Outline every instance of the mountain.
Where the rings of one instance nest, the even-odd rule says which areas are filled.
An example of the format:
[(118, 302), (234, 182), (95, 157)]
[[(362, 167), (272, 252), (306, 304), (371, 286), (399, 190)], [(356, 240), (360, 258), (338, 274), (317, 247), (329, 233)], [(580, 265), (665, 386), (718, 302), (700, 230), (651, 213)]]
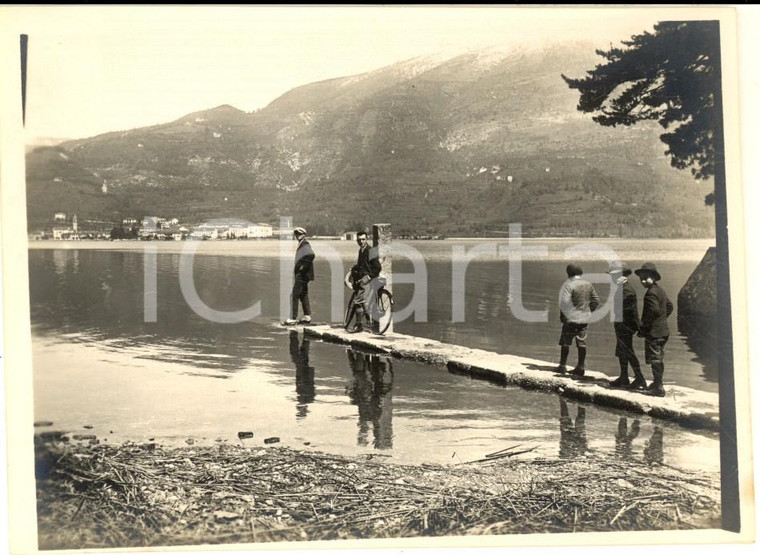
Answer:
[(712, 182), (695, 182), (689, 172), (671, 168), (655, 125), (603, 128), (576, 110), (577, 94), (566, 86), (559, 74), (579, 76), (599, 62), (590, 44), (570, 43), (541, 49), (481, 50), (446, 59), (430, 57), (416, 58), (364, 74), (311, 83), (285, 93), (262, 109), (249, 114), (227, 105), (188, 115), (170, 123), (93, 137), (35, 149), (27, 154), (30, 229), (45, 225), (55, 211), (78, 212), (80, 221), (161, 215), (193, 223), (216, 217), (235, 217), (278, 224), (280, 216), (289, 216), (314, 233), (335, 233), (380, 221), (392, 223), (396, 233), (464, 235), (499, 233), (517, 221), (531, 235), (713, 236), (713, 212), (703, 204)]

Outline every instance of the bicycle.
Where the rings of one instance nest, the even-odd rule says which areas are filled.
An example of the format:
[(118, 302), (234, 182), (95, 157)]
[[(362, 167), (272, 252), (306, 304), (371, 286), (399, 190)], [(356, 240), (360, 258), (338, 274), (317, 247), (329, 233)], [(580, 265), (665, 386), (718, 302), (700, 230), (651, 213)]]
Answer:
[[(388, 281), (384, 278), (375, 278), (380, 287), (370, 288), (373, 293), (373, 298), (370, 302), (370, 311), (364, 315), (368, 320), (369, 329), (374, 329), (374, 323), (378, 323), (377, 330), (378, 335), (382, 335), (387, 331), (391, 324), (393, 307), (394, 302), (392, 293), (384, 288)], [(353, 274), (350, 270), (346, 275), (344, 282), (346, 287), (352, 289), (352, 293), (344, 317), (344, 329), (349, 330), (353, 329), (356, 325), (356, 308), (354, 301), (358, 292), (358, 288), (354, 284)]]

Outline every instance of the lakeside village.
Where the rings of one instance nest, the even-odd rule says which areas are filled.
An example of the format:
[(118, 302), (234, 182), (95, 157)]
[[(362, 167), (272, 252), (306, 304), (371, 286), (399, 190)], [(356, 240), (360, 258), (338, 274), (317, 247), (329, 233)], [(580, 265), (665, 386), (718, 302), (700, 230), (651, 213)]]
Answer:
[(176, 218), (166, 218), (155, 216), (147, 216), (139, 220), (135, 218), (124, 218), (121, 223), (87, 220), (80, 222), (76, 214), (70, 216), (63, 212), (56, 212), (49, 225), (29, 234), (29, 241), (46, 240), (67, 241), (90, 240), (166, 240), (170, 241), (193, 240), (246, 239), (261, 239), (279, 237), (281, 233), (271, 225), (264, 223), (252, 223), (244, 220), (229, 218), (210, 220), (197, 225), (183, 224)]
[[(115, 222), (86, 220), (80, 224), (76, 213), (69, 217), (65, 212), (56, 212), (48, 225), (28, 234), (29, 241), (53, 240), (58, 241), (103, 240), (117, 241), (126, 240), (164, 240), (171, 241), (194, 240), (223, 240), (278, 239), (284, 235), (291, 239), (292, 229), (278, 229), (268, 223), (252, 223), (248, 221), (234, 218), (223, 218), (210, 220), (197, 225), (183, 224), (176, 218), (165, 218), (154, 216), (147, 216), (139, 220), (135, 218), (124, 218), (120, 224), (114, 225)], [(357, 231), (348, 231), (336, 236), (321, 236), (313, 238), (354, 241), (357, 237)], [(403, 239), (444, 239), (443, 235), (398, 236)]]

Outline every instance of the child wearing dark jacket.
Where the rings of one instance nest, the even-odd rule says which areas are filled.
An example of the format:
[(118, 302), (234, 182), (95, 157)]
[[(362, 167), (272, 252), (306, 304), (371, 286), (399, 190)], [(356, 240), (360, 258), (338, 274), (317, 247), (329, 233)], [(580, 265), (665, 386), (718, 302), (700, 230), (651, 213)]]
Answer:
[(644, 303), (638, 336), (645, 338), (645, 362), (651, 365), (653, 378), (653, 382), (649, 385), (648, 390), (651, 395), (662, 397), (666, 394), (663, 384), (665, 348), (670, 333), (667, 319), (673, 311), (673, 305), (666, 293), (657, 282), (661, 280), (661, 276), (653, 263), (647, 262), (635, 271), (647, 291), (644, 297)]

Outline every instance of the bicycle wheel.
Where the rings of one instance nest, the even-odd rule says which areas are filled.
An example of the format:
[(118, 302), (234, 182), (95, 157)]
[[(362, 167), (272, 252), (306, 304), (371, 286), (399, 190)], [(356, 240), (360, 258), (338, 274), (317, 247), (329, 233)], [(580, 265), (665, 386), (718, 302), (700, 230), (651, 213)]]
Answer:
[(376, 309), (377, 311), (378, 333), (383, 335), (391, 325), (392, 320), (393, 298), (391, 293), (385, 289), (381, 289), (378, 293), (377, 298), (377, 305)]
[(355, 319), (356, 312), (354, 302), (356, 295), (356, 291), (354, 291), (350, 297), (346, 310), (344, 318), (344, 329), (348, 330), (352, 329), (355, 323)]

